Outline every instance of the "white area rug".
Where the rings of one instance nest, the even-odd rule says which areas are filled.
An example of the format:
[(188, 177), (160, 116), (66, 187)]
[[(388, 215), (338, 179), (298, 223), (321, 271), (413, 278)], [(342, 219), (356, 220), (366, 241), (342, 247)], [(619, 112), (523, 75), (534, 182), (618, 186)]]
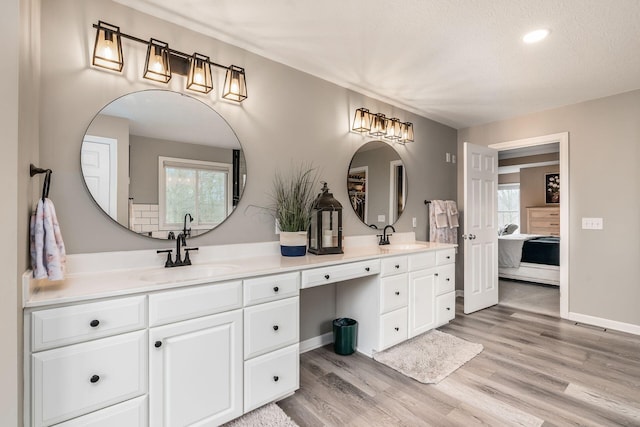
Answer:
[(280, 407), (274, 403), (269, 404), (254, 410), (224, 425), (224, 427), (299, 427), (296, 423), (284, 413)]
[(484, 347), (480, 344), (472, 343), (443, 332), (433, 330), (386, 350), (373, 355), (373, 359), (423, 383), (438, 383), (481, 352)]

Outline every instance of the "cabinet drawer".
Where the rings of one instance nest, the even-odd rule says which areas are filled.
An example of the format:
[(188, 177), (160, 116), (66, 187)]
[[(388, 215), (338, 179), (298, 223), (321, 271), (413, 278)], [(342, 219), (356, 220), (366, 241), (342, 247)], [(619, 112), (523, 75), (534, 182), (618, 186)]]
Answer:
[(408, 265), (409, 271), (414, 271), (434, 267), (436, 264), (436, 251), (431, 251), (427, 252), (413, 254), (408, 256)]
[(307, 288), (332, 283), (364, 276), (378, 274), (380, 271), (380, 259), (371, 260), (314, 269), (306, 270), (302, 272), (302, 288)]
[(445, 294), (437, 296), (436, 299), (436, 321), (438, 327), (447, 323), (451, 320), (455, 318), (455, 292), (450, 292)]
[(248, 306), (290, 297), (298, 296), (299, 292), (299, 272), (289, 273), (244, 280), (244, 305)]
[(32, 351), (37, 351), (104, 337), (145, 328), (146, 324), (146, 297), (140, 296), (100, 302), (77, 305), (38, 311), (31, 313), (32, 323)]
[(451, 249), (439, 250), (436, 253), (436, 264), (438, 265), (442, 265), (451, 264), (455, 262), (455, 248), (449, 248)]
[(396, 274), (408, 272), (408, 259), (405, 255), (401, 257), (382, 258), (381, 263), (381, 276), (383, 277)]
[(299, 354), (298, 343), (291, 346), (275, 351), (245, 362), (244, 373), (244, 412), (246, 413), (256, 408), (293, 392), (299, 388)]
[(408, 298), (408, 276), (405, 272), (404, 274), (397, 275), (381, 279), (381, 297), (380, 312), (383, 314), (407, 306)]
[(209, 315), (242, 307), (242, 284), (240, 280), (226, 283), (214, 284), (158, 293), (149, 296), (149, 310), (150, 326), (156, 326), (183, 320)]
[(436, 295), (438, 295), (455, 290), (455, 264), (448, 264), (437, 268), (435, 275), (436, 277)]
[(139, 331), (121, 335), (32, 354), (32, 398), (33, 418), (35, 427), (53, 424), (109, 406), (146, 393), (147, 375), (147, 331)]
[(528, 210), (529, 217), (532, 219), (554, 219), (559, 222), (559, 217), (560, 213), (559, 208), (544, 208), (540, 209), (530, 208)]
[(244, 309), (244, 358), (248, 359), (285, 346), (299, 342), (299, 297), (286, 299), (254, 306)]
[(144, 427), (148, 425), (147, 406), (147, 396), (142, 396), (74, 419), (57, 425), (54, 427), (111, 427), (115, 426), (120, 427)]
[(381, 350), (385, 349), (401, 342), (408, 338), (408, 333), (407, 329), (408, 321), (408, 316), (406, 307), (392, 312), (382, 315), (380, 319), (380, 324), (381, 342), (382, 346)]

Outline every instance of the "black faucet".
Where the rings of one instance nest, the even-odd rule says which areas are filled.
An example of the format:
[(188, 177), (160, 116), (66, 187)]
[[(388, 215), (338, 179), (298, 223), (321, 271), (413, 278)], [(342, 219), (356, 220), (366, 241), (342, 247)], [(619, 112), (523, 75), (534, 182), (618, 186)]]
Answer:
[[(192, 216), (188, 213), (184, 215), (184, 221), (183, 230), (182, 234), (186, 237), (190, 237), (191, 235), (191, 229), (190, 225), (193, 220)], [(187, 230), (187, 218), (189, 218), (189, 227)]]
[(390, 228), (395, 232), (395, 228), (391, 225), (386, 225), (383, 230), (383, 234), (381, 235), (377, 235), (380, 237), (379, 244), (380, 245), (388, 245), (390, 244), (389, 239), (390, 234), (387, 234), (387, 229)]

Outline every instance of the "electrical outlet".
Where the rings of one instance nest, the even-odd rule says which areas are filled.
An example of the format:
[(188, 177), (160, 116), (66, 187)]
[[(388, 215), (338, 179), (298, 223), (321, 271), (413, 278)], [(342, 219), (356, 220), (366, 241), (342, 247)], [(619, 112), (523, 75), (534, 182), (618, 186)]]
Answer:
[(377, 220), (381, 223), (385, 223), (385, 215), (378, 215)]
[(603, 218), (582, 218), (582, 229), (601, 230), (603, 229)]
[(415, 228), (417, 227), (417, 218), (413, 217), (412, 220), (412, 227)]
[(454, 154), (452, 154), (451, 158), (451, 162), (455, 164), (456, 162), (456, 155)]
[(447, 163), (451, 162), (451, 153), (446, 153), (445, 156), (445, 160)]
[(279, 222), (276, 218), (275, 221), (275, 233), (276, 235), (280, 234), (280, 230), (281, 231), (279, 226)]

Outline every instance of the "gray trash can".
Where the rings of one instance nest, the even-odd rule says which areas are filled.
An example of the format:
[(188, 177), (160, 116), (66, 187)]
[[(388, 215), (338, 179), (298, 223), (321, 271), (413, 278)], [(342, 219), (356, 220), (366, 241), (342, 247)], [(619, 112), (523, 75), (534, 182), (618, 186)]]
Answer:
[(336, 354), (343, 355), (349, 355), (355, 352), (357, 343), (357, 334), (358, 324), (356, 320), (348, 318), (338, 318), (333, 321), (333, 328), (334, 350)]

